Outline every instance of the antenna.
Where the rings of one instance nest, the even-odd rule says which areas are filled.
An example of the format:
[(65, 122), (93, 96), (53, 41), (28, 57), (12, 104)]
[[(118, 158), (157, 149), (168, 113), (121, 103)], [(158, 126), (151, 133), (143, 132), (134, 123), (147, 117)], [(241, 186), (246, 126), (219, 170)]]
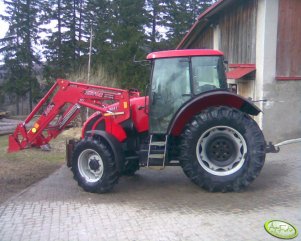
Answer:
[(148, 65), (150, 61), (148, 60), (136, 60), (136, 55), (134, 55), (133, 59), (133, 63), (139, 63), (137, 64), (146, 63), (144, 64), (143, 65), (143, 66)]
[(89, 52), (88, 67), (88, 73), (87, 80), (88, 84), (90, 82), (90, 78), (91, 64), (91, 59), (92, 45), (93, 31), (92, 26), (91, 24), (90, 35), (90, 39), (89, 43), (90, 42), (89, 48)]
[[(91, 23), (90, 36), (89, 51), (88, 66), (88, 72), (87, 81), (88, 85), (90, 81), (91, 63), (91, 58), (92, 48), (92, 44), (93, 32), (92, 25)], [(86, 120), (88, 119), (89, 115), (89, 110), (90, 109), (86, 108)]]

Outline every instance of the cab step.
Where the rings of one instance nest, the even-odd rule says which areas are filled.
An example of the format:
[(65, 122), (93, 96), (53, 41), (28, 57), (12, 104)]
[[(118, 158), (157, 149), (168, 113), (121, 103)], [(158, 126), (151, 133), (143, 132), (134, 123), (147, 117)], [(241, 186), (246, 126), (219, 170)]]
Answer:
[(158, 161), (163, 170), (164, 166), (165, 168), (165, 163), (166, 159), (167, 149), (168, 135), (165, 135), (164, 139), (166, 140), (162, 141), (153, 141), (154, 137), (154, 135), (150, 135), (150, 140), (148, 149), (147, 164), (146, 166), (148, 167), (153, 166), (158, 166)]

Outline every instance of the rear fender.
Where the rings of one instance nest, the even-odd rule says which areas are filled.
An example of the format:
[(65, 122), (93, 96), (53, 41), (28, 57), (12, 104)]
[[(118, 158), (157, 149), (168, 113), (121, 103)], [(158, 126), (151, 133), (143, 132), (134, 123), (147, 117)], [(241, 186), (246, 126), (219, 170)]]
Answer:
[(262, 111), (249, 100), (242, 97), (236, 94), (230, 92), (218, 90), (216, 91), (211, 91), (207, 93), (203, 94), (192, 99), (183, 105), (177, 112), (174, 116), (172, 121), (171, 121), (168, 129), (168, 133), (178, 137), (181, 133), (186, 123), (191, 120), (192, 117), (209, 107), (214, 106), (226, 106), (230, 107), (235, 108), (250, 115), (257, 115)]
[(121, 142), (119, 142), (117, 138), (111, 134), (106, 132), (107, 131), (96, 130), (92, 130), (94, 131), (87, 131), (85, 135), (85, 137), (91, 137), (100, 141), (101, 142), (105, 143), (111, 150), (115, 158), (116, 165), (119, 172), (120, 174), (123, 170), (124, 164), (124, 156)]

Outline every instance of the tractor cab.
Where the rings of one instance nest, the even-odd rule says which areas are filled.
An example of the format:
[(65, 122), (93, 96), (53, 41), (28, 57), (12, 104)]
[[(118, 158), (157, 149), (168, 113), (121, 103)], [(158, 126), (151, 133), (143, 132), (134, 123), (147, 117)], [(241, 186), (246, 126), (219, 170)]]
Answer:
[(152, 61), (152, 69), (150, 95), (150, 101), (149, 105), (150, 111), (150, 117), (149, 122), (150, 128), (150, 132), (154, 134), (162, 134), (166, 133), (171, 122), (177, 111), (180, 111), (182, 105), (197, 96), (209, 91), (227, 88), (224, 64), (222, 52), (213, 50), (207, 50), (179, 50), (155, 52), (148, 55), (147, 59)]

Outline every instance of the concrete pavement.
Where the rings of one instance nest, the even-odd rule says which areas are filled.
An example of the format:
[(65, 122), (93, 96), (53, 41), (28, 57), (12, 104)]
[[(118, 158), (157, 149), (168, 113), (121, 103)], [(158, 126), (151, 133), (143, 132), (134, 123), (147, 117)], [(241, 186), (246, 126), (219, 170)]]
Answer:
[[(279, 240), (267, 233), (263, 226), (265, 222), (271, 219), (285, 220), (295, 225), (301, 232), (301, 144), (292, 144), (282, 148), (279, 154), (269, 154), (264, 167), (259, 177), (244, 191), (237, 193), (209, 193), (199, 188), (190, 182), (178, 167), (168, 168), (163, 171), (157, 171), (145, 169), (140, 169), (134, 177), (122, 177), (112, 192), (104, 195), (87, 193), (80, 188), (72, 178), (72, 174), (67, 167), (63, 167), (52, 175), (12, 198), (0, 206), (0, 241), (21, 240), (132, 240), (216, 240), (230, 241), (253, 240)], [(295, 240), (301, 240), (300, 234)]]

